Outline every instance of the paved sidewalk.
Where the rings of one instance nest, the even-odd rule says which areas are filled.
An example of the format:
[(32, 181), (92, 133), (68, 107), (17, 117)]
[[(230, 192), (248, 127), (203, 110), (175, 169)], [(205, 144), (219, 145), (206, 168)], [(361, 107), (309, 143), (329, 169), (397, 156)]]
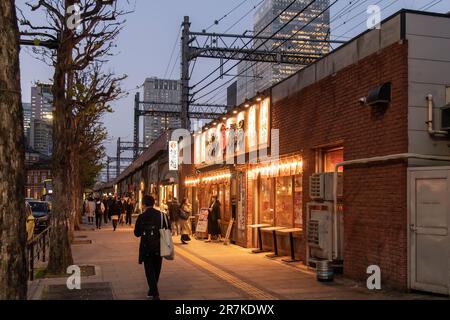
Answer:
[[(250, 250), (232, 245), (225, 246), (221, 243), (207, 243), (193, 239), (188, 245), (181, 245), (179, 237), (175, 237), (176, 249), (175, 261), (164, 261), (159, 286), (161, 299), (182, 300), (229, 299), (241, 300), (250, 299), (369, 299), (442, 299), (442, 297), (431, 295), (410, 294), (384, 291), (373, 292), (351, 281), (339, 279), (332, 283), (321, 283), (315, 280), (315, 273), (299, 263), (295, 265), (288, 265), (278, 260), (270, 260), (262, 254), (251, 254)], [(74, 244), (72, 248), (74, 260), (77, 265), (95, 265), (96, 275), (82, 278), (82, 285), (94, 292), (100, 287), (111, 290), (113, 299), (146, 299), (147, 286), (143, 266), (137, 263), (139, 239), (135, 238), (130, 226), (120, 226), (115, 232), (109, 225), (99, 230), (93, 230), (92, 226), (83, 226), (86, 230), (75, 233), (78, 240), (92, 240), (90, 244)], [(65, 284), (66, 278), (36, 280), (30, 286), (30, 299), (40, 299), (53, 290), (52, 298), (55, 298), (55, 285)], [(103, 299), (109, 295), (103, 291), (102, 296), (84, 295), (86, 299)]]

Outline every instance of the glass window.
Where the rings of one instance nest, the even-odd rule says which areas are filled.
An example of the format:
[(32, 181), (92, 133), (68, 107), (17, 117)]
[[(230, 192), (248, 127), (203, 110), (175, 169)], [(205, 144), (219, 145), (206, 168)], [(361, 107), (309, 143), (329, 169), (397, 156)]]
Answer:
[(291, 175), (286, 177), (280, 177), (276, 178), (276, 226), (291, 227), (293, 226), (293, 201), (292, 182), (293, 180)]
[(274, 220), (274, 199), (273, 178), (261, 178), (260, 191), (260, 222), (263, 223), (273, 224)]
[(302, 208), (302, 175), (296, 175), (294, 178), (294, 223), (295, 227), (300, 227), (303, 225)]
[[(337, 148), (333, 149), (325, 150), (323, 154), (323, 161), (324, 167), (323, 165), (324, 172), (334, 172), (336, 164), (343, 161), (344, 157), (343, 156), (343, 148)], [(344, 170), (340, 166), (339, 171), (340, 171)]]

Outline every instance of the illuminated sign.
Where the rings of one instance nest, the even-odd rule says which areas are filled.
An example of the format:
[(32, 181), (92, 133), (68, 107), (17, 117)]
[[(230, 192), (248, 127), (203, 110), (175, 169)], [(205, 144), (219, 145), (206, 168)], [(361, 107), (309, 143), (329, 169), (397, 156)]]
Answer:
[(170, 171), (174, 171), (178, 170), (178, 142), (176, 141), (169, 141), (169, 169)]
[(260, 106), (259, 115), (259, 145), (260, 147), (264, 147), (268, 146), (269, 142), (269, 99), (267, 98), (262, 101), (262, 102)]

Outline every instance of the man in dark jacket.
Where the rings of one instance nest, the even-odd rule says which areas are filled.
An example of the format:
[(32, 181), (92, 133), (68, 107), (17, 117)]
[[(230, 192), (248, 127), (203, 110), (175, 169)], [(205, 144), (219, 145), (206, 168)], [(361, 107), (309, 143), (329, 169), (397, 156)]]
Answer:
[(159, 300), (158, 283), (162, 265), (162, 258), (160, 254), (160, 235), (159, 230), (162, 226), (170, 229), (170, 224), (163, 223), (162, 213), (154, 208), (155, 199), (151, 196), (145, 195), (142, 200), (143, 212), (137, 219), (135, 226), (134, 233), (136, 237), (141, 237), (139, 251), (139, 262), (140, 264), (144, 263), (145, 272), (149, 288), (147, 297), (153, 300)]

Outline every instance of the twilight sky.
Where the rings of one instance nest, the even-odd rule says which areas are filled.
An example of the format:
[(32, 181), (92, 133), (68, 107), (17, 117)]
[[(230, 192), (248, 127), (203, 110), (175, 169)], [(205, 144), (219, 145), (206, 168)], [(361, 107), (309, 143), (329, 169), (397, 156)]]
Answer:
[[(243, 2), (243, 0), (175, 0), (166, 1), (156, 0), (130, 0), (131, 8), (135, 11), (128, 16), (126, 25), (117, 42), (118, 48), (117, 55), (113, 57), (107, 67), (118, 74), (127, 74), (128, 78), (123, 83), (124, 89), (129, 90), (129, 96), (119, 101), (113, 103), (114, 113), (105, 116), (104, 121), (109, 133), (109, 139), (105, 143), (108, 155), (115, 156), (117, 138), (120, 137), (128, 141), (132, 141), (133, 123), (133, 104), (136, 87), (142, 85), (146, 77), (155, 77), (171, 76), (179, 79), (180, 73), (179, 61), (175, 59), (180, 54), (178, 34), (184, 15), (190, 16), (191, 22), (191, 30), (200, 31), (207, 28), (213, 24), (214, 20), (222, 18), (225, 14)], [(367, 16), (364, 12), (369, 4), (379, 4), (382, 9), (382, 19), (403, 8), (422, 9), (434, 4), (428, 11), (443, 12), (450, 12), (450, 5), (448, 0), (340, 0), (332, 7), (331, 14), (332, 23), (331, 28), (332, 38), (343, 34), (347, 37), (353, 37), (366, 29), (365, 20)], [(49, 82), (54, 70), (33, 57), (31, 52), (27, 48), (21, 50), (21, 77), (23, 102), (30, 102), (30, 88), (34, 82), (39, 81)], [(226, 17), (217, 25), (207, 31), (214, 32), (222, 32), (235, 23), (239, 21), (228, 33), (240, 33), (252, 29), (253, 11), (245, 17), (243, 16), (262, 0), (247, 0), (237, 9)], [(191, 83), (196, 82), (219, 65), (219, 60), (205, 59), (199, 59), (196, 64)], [(345, 15), (336, 17), (336, 13), (350, 3), (360, 2), (360, 5)], [(25, 10), (25, 0), (16, 0), (17, 6)], [(176, 49), (171, 61), (169, 61), (175, 42)], [(32, 21), (39, 18), (35, 14), (30, 16)], [(34, 2), (37, 0), (26, 0)], [(230, 66), (235, 63), (230, 62)]]

